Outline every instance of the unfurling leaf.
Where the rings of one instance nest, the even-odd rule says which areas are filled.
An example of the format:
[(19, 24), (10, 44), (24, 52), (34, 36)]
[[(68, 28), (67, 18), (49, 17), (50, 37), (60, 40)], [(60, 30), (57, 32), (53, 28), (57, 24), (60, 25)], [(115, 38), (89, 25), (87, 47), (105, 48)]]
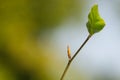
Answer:
[(92, 35), (95, 33), (99, 32), (100, 31), (104, 28), (105, 24), (104, 20), (100, 17), (98, 9), (98, 5), (96, 3), (91, 9), (91, 10), (88, 16), (88, 21), (86, 25), (88, 30), (89, 34)]

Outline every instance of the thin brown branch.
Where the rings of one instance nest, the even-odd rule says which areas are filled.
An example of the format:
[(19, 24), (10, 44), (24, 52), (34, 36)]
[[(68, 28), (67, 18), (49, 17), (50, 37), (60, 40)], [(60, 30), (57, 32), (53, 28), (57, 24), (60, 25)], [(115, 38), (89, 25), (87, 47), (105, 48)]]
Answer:
[(88, 37), (86, 39), (76, 52), (73, 56), (68, 62), (64, 71), (60, 79), (60, 80), (64, 80), (63, 79), (66, 73), (72, 62), (77, 55), (87, 42), (91, 37), (93, 35), (88, 35)]

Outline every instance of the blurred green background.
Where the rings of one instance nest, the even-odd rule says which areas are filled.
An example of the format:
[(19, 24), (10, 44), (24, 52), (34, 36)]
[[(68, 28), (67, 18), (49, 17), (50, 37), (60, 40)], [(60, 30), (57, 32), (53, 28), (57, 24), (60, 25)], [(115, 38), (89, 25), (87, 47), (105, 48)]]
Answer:
[[(57, 54), (57, 50), (53, 48), (55, 44), (50, 44), (52, 37), (54, 31), (58, 26), (61, 23), (65, 20), (71, 17), (77, 18), (78, 16), (82, 11), (82, 6), (84, 2), (81, 3), (77, 0), (27, 0), (0, 0), (0, 80), (57, 80), (61, 73), (60, 72), (59, 68), (61, 68), (59, 65), (55, 66), (57, 59), (54, 55)], [(58, 63), (60, 62), (58, 59)]]
[[(119, 7), (120, 1), (118, 0), (113, 1), (105, 0), (107, 1), (101, 0), (0, 0), (0, 80), (59, 80), (62, 73), (67, 62), (67, 58), (66, 49), (67, 44), (70, 44), (71, 49), (73, 54), (79, 46), (84, 40), (88, 34), (86, 28), (87, 16), (90, 9), (93, 4), (97, 2), (100, 7), (100, 12), (102, 16), (105, 20), (107, 25), (104, 31), (97, 35), (93, 37), (93, 38), (89, 43), (83, 50), (83, 54), (74, 61), (69, 70), (64, 80), (119, 80), (118, 76), (119, 71), (119, 65), (118, 57), (116, 58), (119, 54), (116, 54), (120, 52), (118, 48), (120, 47), (118, 44), (119, 42), (119, 34), (120, 28), (118, 27), (119, 23), (119, 10), (118, 5)], [(104, 54), (108, 52), (110, 54)], [(117, 27), (112, 27), (115, 25)], [(109, 34), (112, 32), (114, 34)], [(114, 71), (118, 71), (118, 73), (116, 72)], [(113, 73), (115, 74), (108, 74)], [(117, 53), (115, 54), (112, 53)]]

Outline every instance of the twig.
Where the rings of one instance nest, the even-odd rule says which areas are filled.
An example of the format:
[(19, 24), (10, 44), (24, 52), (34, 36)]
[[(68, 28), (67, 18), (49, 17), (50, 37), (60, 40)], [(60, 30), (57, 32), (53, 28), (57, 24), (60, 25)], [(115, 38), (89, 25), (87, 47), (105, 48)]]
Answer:
[(91, 37), (93, 35), (88, 35), (88, 36), (81, 46), (80, 47), (73, 56), (68, 62), (64, 71), (60, 79), (60, 80), (64, 80), (63, 79), (67, 71), (70, 66), (70, 65), (74, 59), (83, 47)]

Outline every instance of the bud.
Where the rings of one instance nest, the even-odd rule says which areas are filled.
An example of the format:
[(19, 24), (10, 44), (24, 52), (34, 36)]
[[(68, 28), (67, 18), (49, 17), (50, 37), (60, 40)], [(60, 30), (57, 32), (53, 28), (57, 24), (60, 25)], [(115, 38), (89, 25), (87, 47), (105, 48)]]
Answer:
[(70, 48), (71, 47), (67, 46), (67, 52), (69, 60), (71, 59)]

